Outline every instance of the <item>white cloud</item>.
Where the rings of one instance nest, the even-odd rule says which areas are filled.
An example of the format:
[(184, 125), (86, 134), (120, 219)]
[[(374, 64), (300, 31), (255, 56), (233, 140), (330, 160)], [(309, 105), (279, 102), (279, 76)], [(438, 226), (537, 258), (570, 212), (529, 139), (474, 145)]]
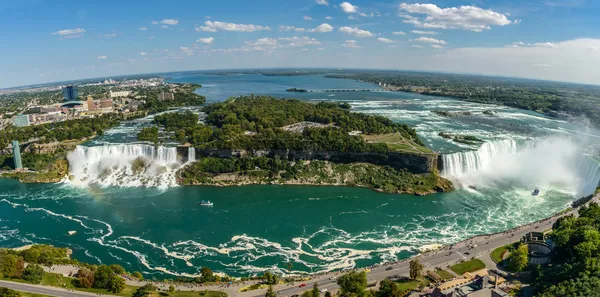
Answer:
[(307, 30), (304, 28), (292, 26), (288, 26), (280, 25), (279, 27), (279, 31), (284, 32), (288, 32), (292, 31), (299, 32), (303, 32)]
[(538, 47), (553, 48), (557, 48), (559, 47), (555, 44), (551, 42), (544, 42), (542, 43), (535, 43), (531, 46)]
[(410, 41), (422, 42), (427, 43), (441, 44), (444, 45), (448, 44), (446, 41), (429, 37), (420, 37), (416, 39), (411, 39)]
[(270, 26), (264, 26), (249, 24), (238, 24), (225, 22), (213, 21), (206, 21), (204, 26), (200, 26), (196, 28), (196, 31), (214, 32), (219, 31), (225, 31), (248, 32), (252, 32), (266, 30), (271, 30)]
[(406, 33), (402, 31), (396, 31), (391, 34), (395, 35), (405, 35)]
[(165, 29), (168, 28), (170, 27), (167, 25), (162, 25), (159, 27)]
[(106, 37), (115, 37), (118, 35), (115, 33), (110, 33), (108, 34), (104, 34), (101, 36)]
[(277, 39), (280, 41), (285, 41), (290, 42), (285, 46), (294, 47), (301, 47), (307, 45), (320, 45), (321, 43), (314, 38), (310, 38), (305, 36), (301, 37), (293, 36), (295, 37), (279, 38)]
[(412, 45), (413, 48), (425, 48), (421, 45)]
[(160, 23), (157, 21), (152, 21), (153, 26), (154, 25), (158, 25)]
[(330, 16), (326, 16), (325, 19), (327, 20), (331, 20), (334, 18)]
[(348, 2), (343, 2), (338, 6), (346, 13), (356, 13), (358, 10), (358, 6), (355, 6)]
[(438, 32), (432, 31), (413, 30), (411, 31), (410, 32), (414, 34), (427, 35), (434, 35), (438, 34)]
[(212, 37), (209, 37), (205, 38), (201, 38), (196, 41), (202, 43), (207, 44), (212, 44), (214, 42), (214, 38)]
[(108, 58), (107, 56), (98, 56), (97, 59), (102, 60), (104, 60)]
[(358, 14), (360, 15), (358, 16), (365, 17), (379, 17), (382, 15), (378, 12), (374, 13), (374, 12), (369, 13), (369, 14), (362, 12)]
[(145, 27), (142, 27), (138, 29), (141, 31), (145, 31), (149, 30)]
[(52, 35), (57, 35), (61, 38), (59, 39), (72, 38), (76, 38), (83, 37), (86, 30), (82, 28), (78, 28), (74, 29), (70, 29), (60, 30), (52, 33)]
[(491, 29), (491, 25), (499, 26), (503, 26), (515, 23), (508, 19), (506, 15), (487, 9), (483, 9), (476, 6), (461, 6), (457, 7), (441, 8), (434, 4), (418, 4), (420, 3), (410, 4), (403, 3), (399, 6), (399, 10), (414, 14), (422, 14), (426, 16), (422, 21), (413, 16), (407, 17), (403, 22), (412, 24), (418, 27), (427, 28), (450, 29), (459, 29), (470, 30), (475, 32), (479, 32)]
[(312, 20), (312, 17), (308, 16), (304, 16), (303, 19), (304, 20), (308, 21)]
[(430, 46), (433, 48), (438, 49), (443, 49), (444, 47), (440, 45), (436, 44), (434, 44)]
[(352, 48), (358, 48), (361, 46), (358, 46), (357, 41), (353, 40), (346, 40), (345, 43), (342, 44), (343, 47)]
[(377, 38), (377, 41), (385, 43), (395, 43), (396, 41), (386, 38), (380, 37), (381, 38)]
[(360, 29), (355, 27), (354, 28), (352, 27), (345, 26), (340, 28), (339, 27), (339, 31), (343, 33), (353, 35), (360, 38), (376, 36), (372, 32), (365, 30)]
[(179, 23), (179, 21), (175, 19), (165, 19), (161, 21), (158, 23), (165, 25), (169, 25), (173, 26), (174, 25), (178, 25)]
[(329, 2), (326, 0), (316, 0), (316, 3), (320, 5), (329, 5)]
[(142, 56), (146, 56), (148, 54), (145, 52), (140, 52), (141, 57)]
[(193, 50), (188, 47), (180, 47), (180, 50), (187, 55), (193, 55)]
[(326, 23), (324, 23), (319, 25), (314, 29), (309, 30), (309, 32), (325, 33), (333, 31), (334, 27)]

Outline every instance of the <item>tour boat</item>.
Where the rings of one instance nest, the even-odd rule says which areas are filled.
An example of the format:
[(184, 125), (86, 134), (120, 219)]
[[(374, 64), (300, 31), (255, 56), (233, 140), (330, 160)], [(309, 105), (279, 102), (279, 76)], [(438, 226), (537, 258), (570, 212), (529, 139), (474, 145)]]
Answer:
[(213, 206), (213, 203), (211, 201), (207, 200), (203, 200), (199, 202), (198, 201), (198, 205), (203, 206)]
[(540, 192), (539, 189), (535, 189), (532, 193), (533, 196), (535, 196), (539, 195)]

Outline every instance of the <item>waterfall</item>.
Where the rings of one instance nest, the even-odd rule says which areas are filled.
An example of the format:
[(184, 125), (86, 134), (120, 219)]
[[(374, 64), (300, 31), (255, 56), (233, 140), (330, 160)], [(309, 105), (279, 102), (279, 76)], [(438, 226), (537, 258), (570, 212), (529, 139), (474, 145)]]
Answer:
[(188, 158), (187, 163), (191, 163), (196, 161), (196, 153), (195, 148), (191, 147), (189, 147), (188, 152)]
[(139, 186), (166, 188), (166, 187), (177, 186), (175, 172), (183, 165), (178, 161), (176, 148), (138, 144), (119, 144), (117, 145), (93, 146), (94, 147), (79, 146), (67, 156), (69, 162), (70, 182), (77, 185), (87, 186), (93, 184), (104, 186), (141, 187)]
[(539, 188), (566, 190), (577, 196), (585, 196), (594, 192), (600, 180), (600, 164), (592, 158), (584, 154), (579, 144), (574, 140), (562, 138), (548, 138), (540, 140), (518, 143), (514, 140), (502, 140), (485, 143), (477, 151), (462, 152), (445, 155), (442, 158), (443, 165), (442, 176), (451, 180), (459, 186), (467, 186), (484, 187), (530, 189)]

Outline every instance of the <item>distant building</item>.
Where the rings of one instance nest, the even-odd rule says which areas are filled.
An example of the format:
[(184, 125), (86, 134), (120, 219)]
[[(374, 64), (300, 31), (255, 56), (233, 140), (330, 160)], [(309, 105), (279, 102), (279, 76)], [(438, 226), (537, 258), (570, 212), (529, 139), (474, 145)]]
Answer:
[(87, 107), (88, 111), (93, 111), (97, 110), (96, 104), (94, 102), (92, 97), (90, 96), (88, 96), (87, 101)]
[(64, 100), (65, 101), (71, 101), (78, 100), (78, 90), (76, 86), (66, 86), (62, 89)]
[(169, 92), (169, 93), (162, 92), (158, 95), (158, 99), (162, 101), (167, 100), (174, 100), (174, 94)]
[(17, 141), (12, 141), (13, 154), (15, 169), (21, 169), (23, 168), (21, 159), (21, 155), (20, 151), (19, 142)]
[(107, 100), (101, 100), (99, 106), (100, 109), (112, 109), (113, 107), (113, 101), (109, 99), (105, 99)]
[(14, 117), (13, 116), (12, 121), (13, 125), (19, 127), (29, 126), (30, 125), (29, 116), (27, 115), (19, 115)]
[(113, 98), (127, 97), (131, 92), (132, 91), (118, 91), (116, 92), (110, 91), (110, 97)]

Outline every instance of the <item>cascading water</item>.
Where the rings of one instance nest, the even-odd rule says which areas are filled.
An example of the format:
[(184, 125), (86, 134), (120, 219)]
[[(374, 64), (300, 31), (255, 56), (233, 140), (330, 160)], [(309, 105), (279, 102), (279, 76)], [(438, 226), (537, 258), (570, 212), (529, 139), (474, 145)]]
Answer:
[(142, 186), (164, 188), (177, 185), (175, 173), (182, 165), (177, 156), (177, 151), (175, 147), (167, 147), (138, 144), (120, 144), (116, 145), (95, 146), (91, 147), (79, 146), (67, 156), (70, 166), (70, 183), (85, 186), (96, 184), (103, 186), (137, 187)]
[(543, 191), (549, 189), (567, 191), (578, 197), (588, 195), (594, 192), (600, 180), (600, 163), (583, 153), (581, 148), (573, 139), (559, 138), (548, 138), (541, 140), (518, 143), (514, 140), (504, 140), (485, 143), (476, 151), (456, 153), (442, 156), (443, 165), (442, 176), (461, 186), (506, 188), (521, 189), (533, 189), (538, 188)]
[(188, 150), (188, 158), (187, 163), (191, 163), (196, 161), (196, 153), (195, 148), (191, 147)]

